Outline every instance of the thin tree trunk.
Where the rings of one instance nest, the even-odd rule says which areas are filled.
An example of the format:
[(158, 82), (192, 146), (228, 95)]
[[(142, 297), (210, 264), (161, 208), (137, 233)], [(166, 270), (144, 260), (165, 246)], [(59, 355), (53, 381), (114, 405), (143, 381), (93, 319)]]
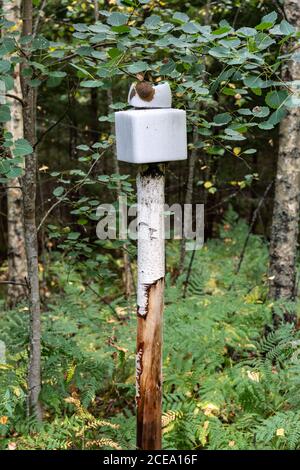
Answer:
[[(27, 156), (25, 160), (25, 173), (23, 179), (24, 215), (24, 225), (26, 250), (28, 270), (29, 294), (30, 320), (30, 354), (28, 378), (28, 403), (29, 413), (34, 416), (38, 421), (42, 421), (42, 408), (39, 400), (39, 396), (41, 389), (41, 332), (40, 309), (39, 277), (38, 268), (38, 247), (36, 217), (36, 182), (37, 160), (35, 152)], [(30, 40), (24, 47), (25, 58), (21, 65), (21, 83), (24, 102), (23, 111), (24, 137), (33, 146), (36, 139), (36, 92), (34, 88), (30, 87), (24, 70), (27, 66), (27, 62), (30, 58)], [(32, 19), (33, 13), (32, 0), (23, 0), (22, 19), (23, 19), (22, 32), (22, 36), (31, 36), (33, 29)]]
[[(9, 181), (7, 189), (7, 222), (8, 244), (8, 277), (9, 281), (18, 282), (21, 284), (8, 284), (8, 291), (7, 302), (9, 307), (13, 307), (26, 296), (26, 291), (22, 285), (27, 275), (27, 271), (24, 236), (23, 221), (23, 199), (21, 186), (18, 177)], [(14, 140), (23, 139), (23, 128), (22, 101), (12, 99), (10, 104), (11, 114), (11, 120), (5, 124), (5, 129), (12, 134)], [(15, 0), (12, 2), (3, 4), (3, 8), (6, 19), (16, 24), (20, 21), (21, 0)], [(20, 80), (20, 65), (16, 64), (14, 70), (14, 89), (13, 94), (22, 100), (22, 94)]]
[[(188, 161), (188, 176), (187, 187), (185, 197), (185, 204), (191, 204), (193, 199), (193, 188), (195, 168), (197, 159), (197, 150), (194, 146)], [(180, 275), (184, 269), (184, 265), (186, 254), (186, 239), (184, 233), (181, 240), (180, 252), (180, 256), (178, 272)], [(198, 137), (197, 128), (195, 127), (193, 131), (193, 144), (195, 147), (196, 141), (197, 143)]]
[[(127, 244), (123, 244), (123, 255), (124, 275), (123, 275), (125, 291), (126, 298), (128, 298), (132, 295), (134, 288), (133, 283), (131, 266), (130, 259), (127, 249)], [(116, 175), (120, 175), (119, 165), (117, 158), (116, 147), (114, 144), (112, 153), (113, 159), (113, 170)], [(107, 99), (108, 111), (109, 113), (110, 106), (113, 102), (112, 88), (108, 88), (107, 93)], [(98, 0), (94, 0), (94, 11), (95, 21), (98, 21), (99, 15)], [(115, 126), (112, 122), (110, 130), (112, 136), (115, 136)], [(120, 196), (121, 186), (119, 180), (117, 185), (117, 195)], [(109, 4), (108, 0), (105, 0), (103, 5), (109, 8)]]
[[(197, 159), (197, 148), (193, 147), (189, 160), (188, 165), (188, 176), (187, 187), (185, 197), (185, 204), (191, 204), (193, 200), (193, 189), (195, 168)], [(183, 232), (180, 249), (180, 255), (178, 271), (178, 275), (182, 274), (184, 267), (185, 260), (186, 254), (186, 240)], [(211, 7), (211, 1), (207, 0), (205, 7), (204, 22), (205, 25), (210, 25), (211, 23), (212, 12)], [(193, 135), (192, 142), (195, 147), (195, 145), (198, 139), (197, 127), (194, 127), (193, 131)], [(198, 110), (200, 107), (198, 104)]]
[[(287, 114), (280, 126), (280, 139), (273, 214), (270, 249), (270, 269), (269, 273), (270, 287), (269, 293), (271, 298), (293, 300), (296, 295), (296, 259), (298, 232), (299, 216), (300, 178), (300, 107), (288, 108)], [(287, 19), (292, 24), (299, 30), (300, 24), (300, 4), (298, 0), (286, 0), (284, 7)], [(300, 63), (291, 59), (282, 71), (282, 78), (286, 81), (300, 80)], [(294, 316), (286, 315), (286, 321), (294, 321)]]
[[(126, 298), (129, 298), (132, 294), (134, 289), (133, 284), (130, 259), (127, 249), (127, 245), (126, 242), (123, 246), (123, 255), (124, 275), (123, 275), (125, 291)], [(114, 145), (112, 150), (113, 162), (113, 170), (116, 175), (120, 175), (119, 165), (117, 159), (116, 146)], [(107, 91), (107, 96), (108, 108), (113, 103), (113, 99), (112, 90), (110, 87)], [(110, 130), (112, 135), (115, 136), (115, 124), (111, 122), (111, 128)], [(121, 186), (118, 180), (117, 187), (117, 194), (119, 197), (121, 190)]]

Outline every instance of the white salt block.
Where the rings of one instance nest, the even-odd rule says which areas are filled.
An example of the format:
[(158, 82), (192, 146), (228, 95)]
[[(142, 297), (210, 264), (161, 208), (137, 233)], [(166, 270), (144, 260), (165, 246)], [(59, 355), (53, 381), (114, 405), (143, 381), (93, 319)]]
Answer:
[(167, 162), (187, 159), (187, 141), (186, 112), (182, 110), (168, 108), (164, 109), (139, 109), (115, 112), (116, 138), (117, 158), (121, 161), (138, 164), (143, 164), (159, 162)]

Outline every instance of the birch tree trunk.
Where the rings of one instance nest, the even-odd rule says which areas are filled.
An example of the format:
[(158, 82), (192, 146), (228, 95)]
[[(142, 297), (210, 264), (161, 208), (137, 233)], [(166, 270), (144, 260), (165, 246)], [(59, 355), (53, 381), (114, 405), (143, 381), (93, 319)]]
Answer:
[[(9, 181), (7, 188), (7, 219), (8, 241), (8, 277), (9, 281), (18, 282), (23, 282), (27, 276), (27, 271), (23, 222), (23, 199), (21, 186), (18, 177)], [(15, 99), (10, 99), (11, 120), (5, 126), (6, 131), (10, 132), (15, 140), (23, 138), (23, 128), (22, 101)], [(7, 1), (4, 0), (3, 5), (4, 14), (7, 20), (19, 25), (20, 19), (21, 0)], [(8, 284), (8, 289), (7, 302), (9, 307), (13, 307), (21, 300), (25, 297), (26, 293), (24, 287), (16, 284), (12, 285)], [(13, 94), (22, 100), (22, 95), (20, 79), (20, 65), (16, 64), (14, 70), (14, 87)]]
[[(280, 126), (280, 139), (273, 214), (270, 249), (270, 268), (269, 272), (270, 286), (269, 294), (271, 298), (293, 300), (296, 294), (296, 260), (298, 233), (299, 215), (300, 180), (300, 107), (289, 108)], [(287, 20), (299, 30), (300, 26), (300, 0), (286, 0), (284, 7)], [(290, 60), (282, 70), (282, 78), (286, 81), (300, 80), (300, 63)], [(293, 322), (293, 318), (287, 315), (286, 320)], [(295, 89), (295, 93), (300, 92)]]
[[(26, 251), (28, 270), (29, 292), (30, 322), (30, 356), (28, 376), (28, 403), (29, 413), (37, 418), (38, 422), (42, 420), (42, 409), (39, 400), (39, 396), (41, 388), (41, 334), (40, 311), (39, 277), (38, 268), (38, 247), (36, 217), (36, 184), (37, 158), (34, 151), (32, 154), (27, 156), (25, 160), (25, 173), (23, 179), (24, 215), (24, 226)], [(27, 62), (30, 58), (31, 41), (29, 40), (24, 47), (23, 52), (25, 55), (21, 65), (21, 83), (24, 103), (23, 110), (24, 136), (33, 147), (36, 139), (36, 90), (30, 86), (24, 70), (27, 66)], [(22, 17), (23, 21), (22, 30), (22, 37), (31, 36), (33, 31), (32, 16), (33, 18), (33, 8), (31, 0), (23, 0)]]

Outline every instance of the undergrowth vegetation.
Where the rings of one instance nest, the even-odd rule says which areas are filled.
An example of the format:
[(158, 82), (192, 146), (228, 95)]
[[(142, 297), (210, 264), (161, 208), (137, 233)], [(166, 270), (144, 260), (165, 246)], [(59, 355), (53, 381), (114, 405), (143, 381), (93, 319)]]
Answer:
[[(220, 228), (220, 239), (209, 241), (195, 254), (185, 298), (183, 296), (186, 274), (175, 281), (173, 275), (179, 255), (179, 246), (173, 241), (167, 245), (167, 263), (168, 267), (164, 331), (164, 350), (163, 447), (169, 449), (300, 449), (300, 361), (300, 333), (290, 325), (284, 325), (274, 331), (272, 327), (272, 313), (281, 314), (283, 307), (280, 303), (271, 303), (267, 298), (267, 244), (259, 237), (251, 234), (241, 269), (235, 274), (248, 227), (230, 210)], [(0, 339), (6, 344), (6, 362), (0, 363), (0, 449), (131, 449), (135, 447), (135, 304), (116, 297), (114, 284), (100, 285), (57, 257), (45, 279), (55, 293), (45, 298), (43, 317), (42, 359), (43, 371), (42, 400), (45, 418), (42, 428), (26, 416), (26, 382), (28, 355), (28, 310), (23, 306), (12, 312), (3, 311), (0, 317)], [(101, 302), (104, 291), (106, 302)]]

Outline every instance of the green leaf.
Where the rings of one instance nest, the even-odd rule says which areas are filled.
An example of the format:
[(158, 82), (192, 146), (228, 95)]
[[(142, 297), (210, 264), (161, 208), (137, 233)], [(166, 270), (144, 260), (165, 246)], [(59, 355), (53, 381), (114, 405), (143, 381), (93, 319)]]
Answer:
[(278, 90), (274, 91), (270, 91), (267, 95), (265, 99), (266, 104), (273, 109), (277, 109), (279, 107), (284, 103), (288, 96), (288, 92), (284, 90)]
[(49, 76), (51, 77), (58, 78), (63, 78), (67, 76), (67, 73), (62, 71), (51, 71), (53, 72), (49, 72)]
[(275, 23), (278, 16), (278, 14), (274, 11), (269, 14), (264, 16), (261, 21), (261, 23), (257, 26), (256, 27), (257, 30), (263, 31), (263, 30), (271, 28), (274, 24)]
[(80, 233), (76, 232), (70, 232), (67, 237), (70, 240), (76, 240), (80, 237)]
[(169, 75), (175, 70), (176, 66), (176, 64), (173, 59), (169, 59), (167, 63), (163, 64), (160, 69), (160, 74), (163, 75)]
[(9, 71), (11, 66), (10, 62), (6, 60), (0, 60), (0, 74), (5, 73)]
[(50, 43), (45, 37), (41, 36), (38, 36), (33, 39), (31, 48), (33, 49), (31, 50), (41, 50), (46, 49), (49, 47)]
[(0, 105), (0, 123), (8, 122), (11, 118), (10, 110), (9, 106), (5, 105)]
[(262, 107), (258, 106), (254, 108), (253, 108), (252, 112), (255, 117), (262, 118), (267, 117), (270, 113), (270, 111), (268, 107)]
[(280, 30), (283, 34), (288, 35), (292, 34), (296, 31), (294, 27), (295, 26), (293, 26), (285, 20), (282, 20), (279, 26), (280, 28)]
[(273, 23), (269, 22), (265, 22), (260, 24), (256, 27), (257, 30), (262, 31), (267, 30), (265, 29), (270, 29), (273, 25)]
[(268, 35), (264, 33), (259, 33), (255, 38), (255, 42), (257, 46), (257, 48), (261, 51), (266, 49), (270, 47), (271, 45), (276, 43), (277, 42)]
[(33, 153), (33, 149), (32, 147), (26, 139), (19, 139), (14, 142), (13, 156), (14, 155), (15, 157), (24, 156), (25, 156)]
[(111, 13), (106, 22), (112, 26), (120, 26), (126, 24), (128, 20), (129, 16), (119, 12), (115, 12)]
[(266, 82), (256, 75), (250, 75), (243, 79), (245, 85), (251, 88), (264, 88)]
[(74, 29), (77, 31), (81, 32), (85, 32), (89, 31), (89, 29), (87, 25), (83, 23), (78, 23), (80, 24), (73, 24)]
[(179, 22), (185, 23), (189, 22), (190, 18), (189, 20), (188, 14), (187, 16), (185, 13), (178, 12), (175, 12), (173, 16), (173, 19), (178, 21)]
[(262, 17), (261, 23), (270, 23), (274, 24), (276, 22), (278, 15), (276, 11), (273, 11), (268, 14)]
[(14, 167), (9, 170), (9, 171), (5, 176), (10, 179), (16, 178), (21, 176), (23, 172), (23, 169), (20, 167)]
[(130, 27), (126, 25), (119, 25), (121, 26), (116, 26), (112, 27), (112, 31), (117, 33), (120, 34), (128, 33), (130, 31)]
[(241, 115), (246, 115), (244, 116), (251, 115), (251, 117), (253, 113), (252, 112), (249, 108), (241, 108), (243, 109), (239, 109), (238, 112)]
[(226, 58), (231, 57), (232, 53), (229, 49), (222, 46), (217, 46), (210, 49), (209, 50), (209, 54), (213, 56), (213, 57), (222, 58)]
[(53, 191), (53, 195), (57, 197), (63, 196), (62, 195), (64, 192), (64, 187), (60, 186), (58, 187), (56, 187)]
[(127, 67), (128, 72), (133, 73), (133, 74), (145, 71), (149, 69), (149, 67), (147, 63), (143, 61), (138, 61), (132, 64)]
[(89, 151), (90, 149), (90, 147), (86, 145), (83, 144), (81, 145), (76, 146), (76, 149), (84, 151)]
[(228, 113), (224, 113), (214, 116), (214, 117), (213, 121), (215, 125), (220, 126), (224, 125), (229, 123), (232, 119), (231, 115)]
[(145, 28), (149, 29), (153, 29), (157, 28), (161, 20), (161, 17), (157, 15), (152, 15), (146, 19), (144, 23)]
[(225, 36), (233, 29), (229, 26), (223, 26), (225, 27), (221, 27), (211, 32), (213, 33), (210, 34), (217, 36)]
[(128, 104), (127, 102), (118, 102), (111, 104), (110, 107), (111, 108), (115, 110), (120, 110), (125, 108), (129, 105)]
[(239, 132), (235, 130), (230, 128), (226, 128), (225, 130), (226, 138), (225, 136), (223, 137), (229, 140), (245, 140), (246, 138)]
[(253, 28), (247, 27), (242, 27), (236, 31), (236, 34), (240, 36), (252, 37), (256, 35), (257, 34), (257, 30)]
[(115, 47), (116, 48), (112, 48), (107, 51), (108, 54), (110, 58), (114, 59), (118, 57), (124, 53), (119, 49)]
[(80, 82), (80, 84), (82, 87), (91, 88), (96, 88), (101, 87), (105, 84), (102, 81), (98, 80), (87, 80)]
[(275, 112), (271, 114), (270, 118), (268, 119), (268, 123), (275, 125), (279, 123), (286, 115), (287, 111), (285, 107), (280, 107), (282, 108), (278, 108)]
[(274, 126), (270, 123), (267, 121), (261, 123), (257, 126), (261, 129), (264, 130), (270, 130), (274, 128)]
[(190, 22), (185, 24), (181, 27), (182, 31), (183, 31), (188, 34), (195, 34), (199, 32), (199, 26), (198, 24), (193, 22)]

